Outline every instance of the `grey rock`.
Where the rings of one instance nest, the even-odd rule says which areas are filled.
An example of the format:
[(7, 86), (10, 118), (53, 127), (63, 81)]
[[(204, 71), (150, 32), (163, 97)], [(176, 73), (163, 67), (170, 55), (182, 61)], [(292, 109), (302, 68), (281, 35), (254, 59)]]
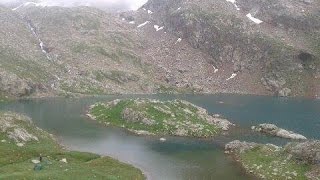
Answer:
[(246, 142), (242, 142), (238, 140), (234, 140), (236, 141), (233, 141), (225, 145), (225, 150), (229, 152), (236, 152), (243, 153), (256, 147), (260, 145), (256, 143)]
[(304, 161), (311, 164), (316, 164), (320, 165), (320, 141), (316, 140), (318, 141), (308, 141), (300, 143), (289, 143), (289, 144), (285, 146), (285, 150), (291, 154), (292, 154), (296, 159)]
[(274, 136), (290, 139), (299, 140), (306, 140), (307, 138), (305, 136), (295, 133), (291, 131), (290, 131), (280, 128), (273, 124), (261, 124), (257, 127), (253, 126), (252, 129), (256, 131), (257, 131)]
[(290, 96), (292, 91), (290, 91), (292, 90), (288, 88), (284, 88), (280, 90), (278, 94), (278, 95), (282, 97), (286, 97)]
[(134, 111), (133, 109), (129, 108), (125, 108), (122, 113), (122, 118), (128, 122), (141, 122), (145, 117), (143, 113), (141, 112)]

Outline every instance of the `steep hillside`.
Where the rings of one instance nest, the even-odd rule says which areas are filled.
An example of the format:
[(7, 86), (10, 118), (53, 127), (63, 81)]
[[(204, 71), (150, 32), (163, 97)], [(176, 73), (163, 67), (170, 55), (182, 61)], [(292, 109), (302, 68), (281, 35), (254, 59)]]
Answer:
[[(31, 4), (20, 8), (14, 11), (5, 8), (1, 8), (2, 27), (1, 28), (1, 56), (0, 56), (2, 68), (1, 89), (2, 94), (6, 95), (19, 96), (40, 95), (34, 91), (38, 91), (47, 95), (57, 95), (69, 93), (86, 94), (136, 93), (151, 93), (155, 91), (159, 85), (156, 85), (148, 66), (142, 63), (140, 55), (143, 41), (139, 39), (134, 30), (131, 30), (128, 25), (112, 15), (92, 8), (84, 8), (36, 7)], [(40, 85), (41, 89), (36, 87)]]
[[(194, 48), (199, 49), (208, 54), (212, 57), (211, 63), (219, 69), (226, 69), (237, 75), (234, 79), (238, 84), (243, 78), (248, 85), (260, 86), (257, 84), (263, 84), (267, 90), (273, 94), (279, 95), (309, 96), (314, 97), (319, 95), (319, 64), (320, 50), (319, 46), (320, 14), (319, 10), (320, 4), (318, 1), (295, 1), (283, 0), (274, 2), (266, 1), (249, 0), (229, 1), (222, 0), (212, 1), (207, 0), (205, 1), (191, 0), (187, 1), (175, 0), (151, 0), (140, 10), (139, 19), (144, 10), (149, 10), (150, 14), (149, 20), (164, 26), (165, 30), (188, 42)], [(247, 78), (247, 75), (258, 77), (256, 78)], [(254, 84), (249, 81), (254, 81), (258, 79)]]
[(236, 2), (231, 0), (202, 1), (196, 0), (151, 0), (139, 10), (117, 14), (107, 12), (88, 7), (78, 7), (70, 8), (37, 6), (33, 3), (27, 3), (15, 9), (0, 8), (0, 54), (0, 88), (1, 96), (11, 96), (15, 97), (77, 94), (84, 95), (102, 94), (163, 93), (232, 93), (270, 95), (320, 97), (320, 46), (319, 42), (320, 32), (320, 3), (312, 0), (297, 1), (281, 0), (272, 3), (266, 0), (240, 0)]
[(45, 57), (37, 46), (36, 41), (25, 25), (23, 20), (16, 14), (12, 13), (11, 10), (0, 7), (0, 21), (1, 25), (0, 32), (0, 90), (1, 96), (25, 96), (40, 91), (45, 92), (49, 90), (43, 85), (53, 77), (45, 69), (49, 68), (49, 64), (46, 62)]

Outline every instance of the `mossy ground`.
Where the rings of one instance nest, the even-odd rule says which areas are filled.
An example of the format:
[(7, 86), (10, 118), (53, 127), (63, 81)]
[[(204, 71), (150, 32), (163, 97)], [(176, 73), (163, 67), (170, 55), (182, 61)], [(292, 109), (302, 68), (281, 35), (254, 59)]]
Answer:
[(264, 145), (260, 146), (246, 152), (240, 154), (239, 156), (241, 163), (245, 166), (246, 170), (251, 172), (257, 176), (262, 177), (265, 179), (286, 180), (285, 179), (303, 180), (307, 179), (305, 175), (307, 172), (311, 170), (310, 166), (302, 163), (295, 160), (288, 154), (282, 149), (278, 149)]
[[(70, 151), (71, 152), (63, 150), (49, 134), (37, 128), (33, 125), (26, 122), (21, 121), (16, 124), (29, 132), (38, 137), (40, 141), (31, 141), (27, 143), (22, 147), (18, 147), (15, 142), (9, 139), (6, 134), (0, 132), (0, 179), (81, 179), (93, 179), (124, 180), (131, 179), (133, 180), (144, 179), (143, 174), (138, 169), (107, 157), (101, 157), (94, 154)], [(41, 163), (43, 169), (39, 171), (34, 171), (33, 169), (35, 165), (30, 161), (34, 160), (38, 160), (41, 153), (43, 157), (43, 161)], [(61, 160), (66, 157), (67, 163), (61, 162)], [(2, 112), (0, 116), (3, 116)]]
[[(134, 100), (122, 100), (114, 106), (109, 106), (102, 103), (98, 103), (90, 110), (90, 114), (94, 116), (98, 122), (107, 123), (113, 126), (127, 128), (125, 129), (140, 131), (140, 130), (147, 131), (154, 134), (159, 135), (174, 135), (177, 130), (181, 128), (188, 131), (187, 135), (195, 137), (210, 137), (216, 135), (220, 131), (217, 127), (206, 122), (206, 120), (201, 117), (197, 114), (198, 109), (191, 105), (186, 104), (181, 101), (166, 101), (162, 102), (160, 101), (144, 100), (138, 103)], [(123, 119), (122, 114), (125, 108), (130, 108), (137, 112), (142, 112), (146, 118), (154, 120), (156, 123), (152, 125), (147, 125), (141, 122), (129, 122)], [(198, 130), (195, 130), (191, 127), (194, 127)]]

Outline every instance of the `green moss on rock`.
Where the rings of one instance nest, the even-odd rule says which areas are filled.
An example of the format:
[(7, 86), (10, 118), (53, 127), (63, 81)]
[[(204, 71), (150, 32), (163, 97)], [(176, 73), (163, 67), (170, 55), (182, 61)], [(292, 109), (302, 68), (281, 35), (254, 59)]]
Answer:
[(252, 174), (260, 178), (265, 179), (271, 179), (284, 180), (288, 179), (301, 180), (319, 178), (320, 174), (313, 174), (311, 178), (310, 173), (315, 169), (319, 169), (319, 165), (309, 163), (300, 159), (296, 155), (292, 153), (286, 148), (279, 147), (271, 144), (262, 144), (243, 142), (238, 141), (234, 141), (227, 144), (225, 148), (227, 154), (231, 153), (247, 172)]
[(116, 100), (106, 103), (98, 103), (91, 106), (88, 115), (99, 122), (118, 127), (123, 127), (137, 134), (156, 135), (192, 136), (193, 137), (211, 137), (217, 135), (223, 130), (228, 130), (229, 126), (232, 125), (229, 121), (223, 119), (210, 116), (205, 109), (184, 101), (179, 100), (169, 101), (162, 101), (147, 99), (137, 99), (133, 100)]

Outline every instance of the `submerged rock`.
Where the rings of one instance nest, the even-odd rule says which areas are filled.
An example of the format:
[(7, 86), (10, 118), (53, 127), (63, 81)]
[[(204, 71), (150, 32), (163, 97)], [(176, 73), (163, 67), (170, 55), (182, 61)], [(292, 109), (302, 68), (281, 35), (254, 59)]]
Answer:
[(304, 140), (308, 139), (304, 136), (300, 134), (295, 133), (291, 131), (290, 131), (280, 128), (273, 124), (260, 124), (258, 127), (252, 126), (252, 128), (250, 129), (260, 132), (274, 136), (280, 137), (283, 138), (291, 139), (296, 140)]

